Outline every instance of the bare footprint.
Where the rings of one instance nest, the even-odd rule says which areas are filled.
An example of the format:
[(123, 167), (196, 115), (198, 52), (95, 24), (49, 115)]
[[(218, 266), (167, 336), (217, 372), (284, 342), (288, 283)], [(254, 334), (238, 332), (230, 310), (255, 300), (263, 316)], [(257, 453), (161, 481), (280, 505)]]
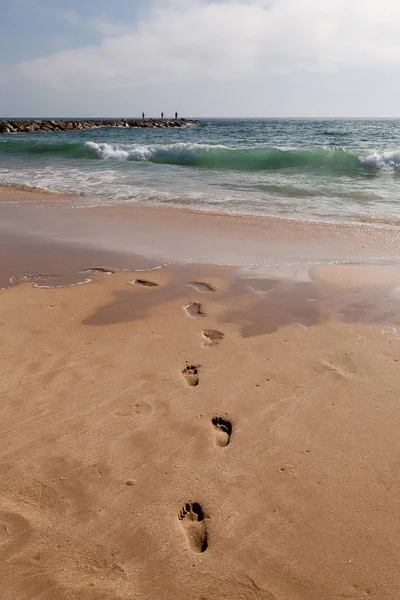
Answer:
[(212, 285), (208, 283), (204, 282), (200, 282), (196, 281), (197, 282), (191, 282), (188, 284), (196, 289), (201, 292), (214, 292), (216, 288)]
[(135, 279), (133, 283), (137, 285), (140, 285), (144, 287), (158, 287), (158, 284), (155, 282), (149, 280), (139, 279)]
[(182, 371), (182, 373), (188, 385), (193, 386), (197, 386), (199, 382), (198, 371), (198, 366), (187, 363), (185, 367)]
[(178, 516), (182, 528), (189, 547), (193, 552), (200, 553), (204, 552), (207, 548), (207, 532), (204, 520), (204, 513), (199, 503), (195, 502), (191, 502), (184, 505)]
[(224, 335), (223, 333), (217, 330), (213, 329), (205, 329), (202, 333), (202, 335), (204, 339), (204, 346), (209, 346), (216, 345), (223, 339)]
[(212, 423), (216, 430), (217, 430), (216, 441), (217, 446), (221, 447), (225, 447), (229, 444), (230, 438), (232, 431), (232, 426), (230, 422), (218, 416), (212, 418)]
[(205, 316), (206, 313), (203, 311), (202, 306), (199, 302), (194, 302), (184, 307), (186, 311), (189, 315), (189, 316), (194, 317)]

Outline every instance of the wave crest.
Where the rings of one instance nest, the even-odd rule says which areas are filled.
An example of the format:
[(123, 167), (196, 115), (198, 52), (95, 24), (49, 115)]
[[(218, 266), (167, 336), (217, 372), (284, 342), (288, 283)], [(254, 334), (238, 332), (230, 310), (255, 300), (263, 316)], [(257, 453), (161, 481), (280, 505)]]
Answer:
[(400, 150), (383, 151), (371, 150), (360, 151), (329, 147), (297, 148), (262, 147), (232, 148), (221, 145), (182, 143), (159, 145), (114, 144), (107, 142), (97, 142), (93, 141), (68, 143), (50, 143), (34, 141), (7, 141), (0, 143), (0, 155), (53, 155), (60, 158), (91, 159), (146, 162), (206, 169), (246, 171), (268, 171), (287, 170), (297, 172), (322, 172), (340, 175), (360, 175), (382, 170), (400, 170)]
[(365, 166), (374, 167), (378, 169), (385, 170), (392, 170), (400, 168), (400, 151), (388, 151), (380, 153), (376, 151), (371, 151), (364, 156), (359, 158), (360, 164)]
[(358, 171), (363, 168), (356, 156), (342, 149), (318, 148), (305, 149), (299, 148), (292, 149), (272, 148), (231, 148), (224, 146), (201, 144), (190, 144), (184, 143), (161, 146), (120, 146), (107, 143), (86, 142), (88, 146), (96, 152), (99, 158), (104, 159), (143, 161), (162, 164), (168, 164), (209, 169), (255, 171), (290, 169), (302, 171), (322, 170), (347, 173)]

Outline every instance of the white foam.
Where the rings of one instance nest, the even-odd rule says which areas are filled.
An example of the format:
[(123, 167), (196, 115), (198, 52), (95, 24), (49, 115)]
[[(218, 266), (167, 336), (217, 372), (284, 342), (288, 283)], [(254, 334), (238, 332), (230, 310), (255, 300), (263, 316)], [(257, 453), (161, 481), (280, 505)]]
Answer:
[(369, 166), (384, 170), (391, 170), (395, 169), (400, 168), (400, 153), (399, 149), (394, 151), (384, 151), (386, 152), (371, 151), (358, 159), (360, 163), (365, 166)]
[(180, 143), (165, 145), (150, 146), (138, 145), (119, 145), (89, 141), (85, 144), (97, 152), (99, 158), (106, 160), (108, 159), (121, 160), (148, 161), (157, 156), (164, 157), (168, 156), (173, 159), (188, 159), (194, 156), (200, 151), (206, 151), (218, 149), (227, 149), (227, 147), (222, 145), (199, 144), (193, 143)]
[(105, 159), (128, 160), (128, 159), (142, 161), (148, 160), (154, 153), (154, 149), (144, 146), (137, 146), (132, 149), (128, 149), (107, 143), (98, 143), (90, 141), (85, 144), (95, 150), (101, 159)]
[(70, 284), (64, 285), (41, 285), (37, 283), (33, 284), (33, 288), (52, 289), (65, 288), (69, 287), (73, 287), (90, 283), (93, 281), (92, 278), (87, 278), (85, 280)]

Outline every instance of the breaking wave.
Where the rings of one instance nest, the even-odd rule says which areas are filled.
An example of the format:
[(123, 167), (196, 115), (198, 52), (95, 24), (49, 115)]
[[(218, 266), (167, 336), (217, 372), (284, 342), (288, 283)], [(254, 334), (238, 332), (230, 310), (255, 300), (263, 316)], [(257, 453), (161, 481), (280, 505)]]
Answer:
[(376, 170), (391, 170), (400, 168), (400, 151), (384, 152), (367, 152), (360, 155), (343, 149), (321, 148), (300, 148), (292, 149), (270, 148), (229, 148), (224, 146), (193, 144), (175, 144), (164, 146), (136, 146), (130, 147), (105, 143), (87, 142), (86, 145), (95, 152), (99, 158), (105, 159), (140, 161), (210, 169), (254, 171), (262, 171), (286, 169), (291, 169), (297, 171), (316, 171), (320, 170), (344, 175), (359, 174)]
[(218, 145), (180, 143), (165, 145), (144, 145), (100, 143), (94, 141), (70, 143), (51, 143), (31, 141), (8, 140), (0, 143), (0, 155), (15, 155), (26, 156), (43, 155), (79, 159), (93, 159), (146, 162), (169, 165), (185, 166), (203, 169), (250, 171), (292, 170), (296, 172), (326, 172), (338, 175), (360, 175), (382, 170), (396, 170), (400, 168), (400, 150), (380, 152), (376, 151), (351, 151), (341, 148), (318, 147), (310, 148), (282, 148), (272, 147), (234, 148)]
[(343, 149), (321, 148), (297, 148), (293, 149), (271, 148), (229, 148), (224, 146), (193, 144), (175, 144), (164, 146), (142, 146), (126, 147), (106, 143), (86, 142), (87, 146), (96, 152), (97, 156), (102, 159), (145, 161), (156, 163), (214, 169), (254, 171), (289, 169), (301, 171), (323, 170), (343, 174), (359, 173), (368, 170), (391, 170), (400, 168), (400, 151), (390, 151), (381, 153), (368, 151), (360, 154)]
[(361, 165), (373, 167), (380, 169), (396, 169), (400, 168), (400, 151), (388, 151), (380, 153), (375, 151), (371, 151), (358, 159)]

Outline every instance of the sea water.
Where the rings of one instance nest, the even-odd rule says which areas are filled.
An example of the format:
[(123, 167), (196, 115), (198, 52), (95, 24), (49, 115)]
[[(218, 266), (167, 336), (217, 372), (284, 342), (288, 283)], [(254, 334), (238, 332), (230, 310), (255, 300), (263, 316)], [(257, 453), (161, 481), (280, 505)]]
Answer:
[(167, 205), (207, 211), (268, 215), (294, 219), (391, 225), (400, 226), (400, 120), (203, 119), (201, 125), (174, 129), (100, 128), (87, 131), (0, 135), (0, 185), (21, 185), (62, 192), (72, 192), (78, 204), (98, 204), (129, 203), (149, 205)]

